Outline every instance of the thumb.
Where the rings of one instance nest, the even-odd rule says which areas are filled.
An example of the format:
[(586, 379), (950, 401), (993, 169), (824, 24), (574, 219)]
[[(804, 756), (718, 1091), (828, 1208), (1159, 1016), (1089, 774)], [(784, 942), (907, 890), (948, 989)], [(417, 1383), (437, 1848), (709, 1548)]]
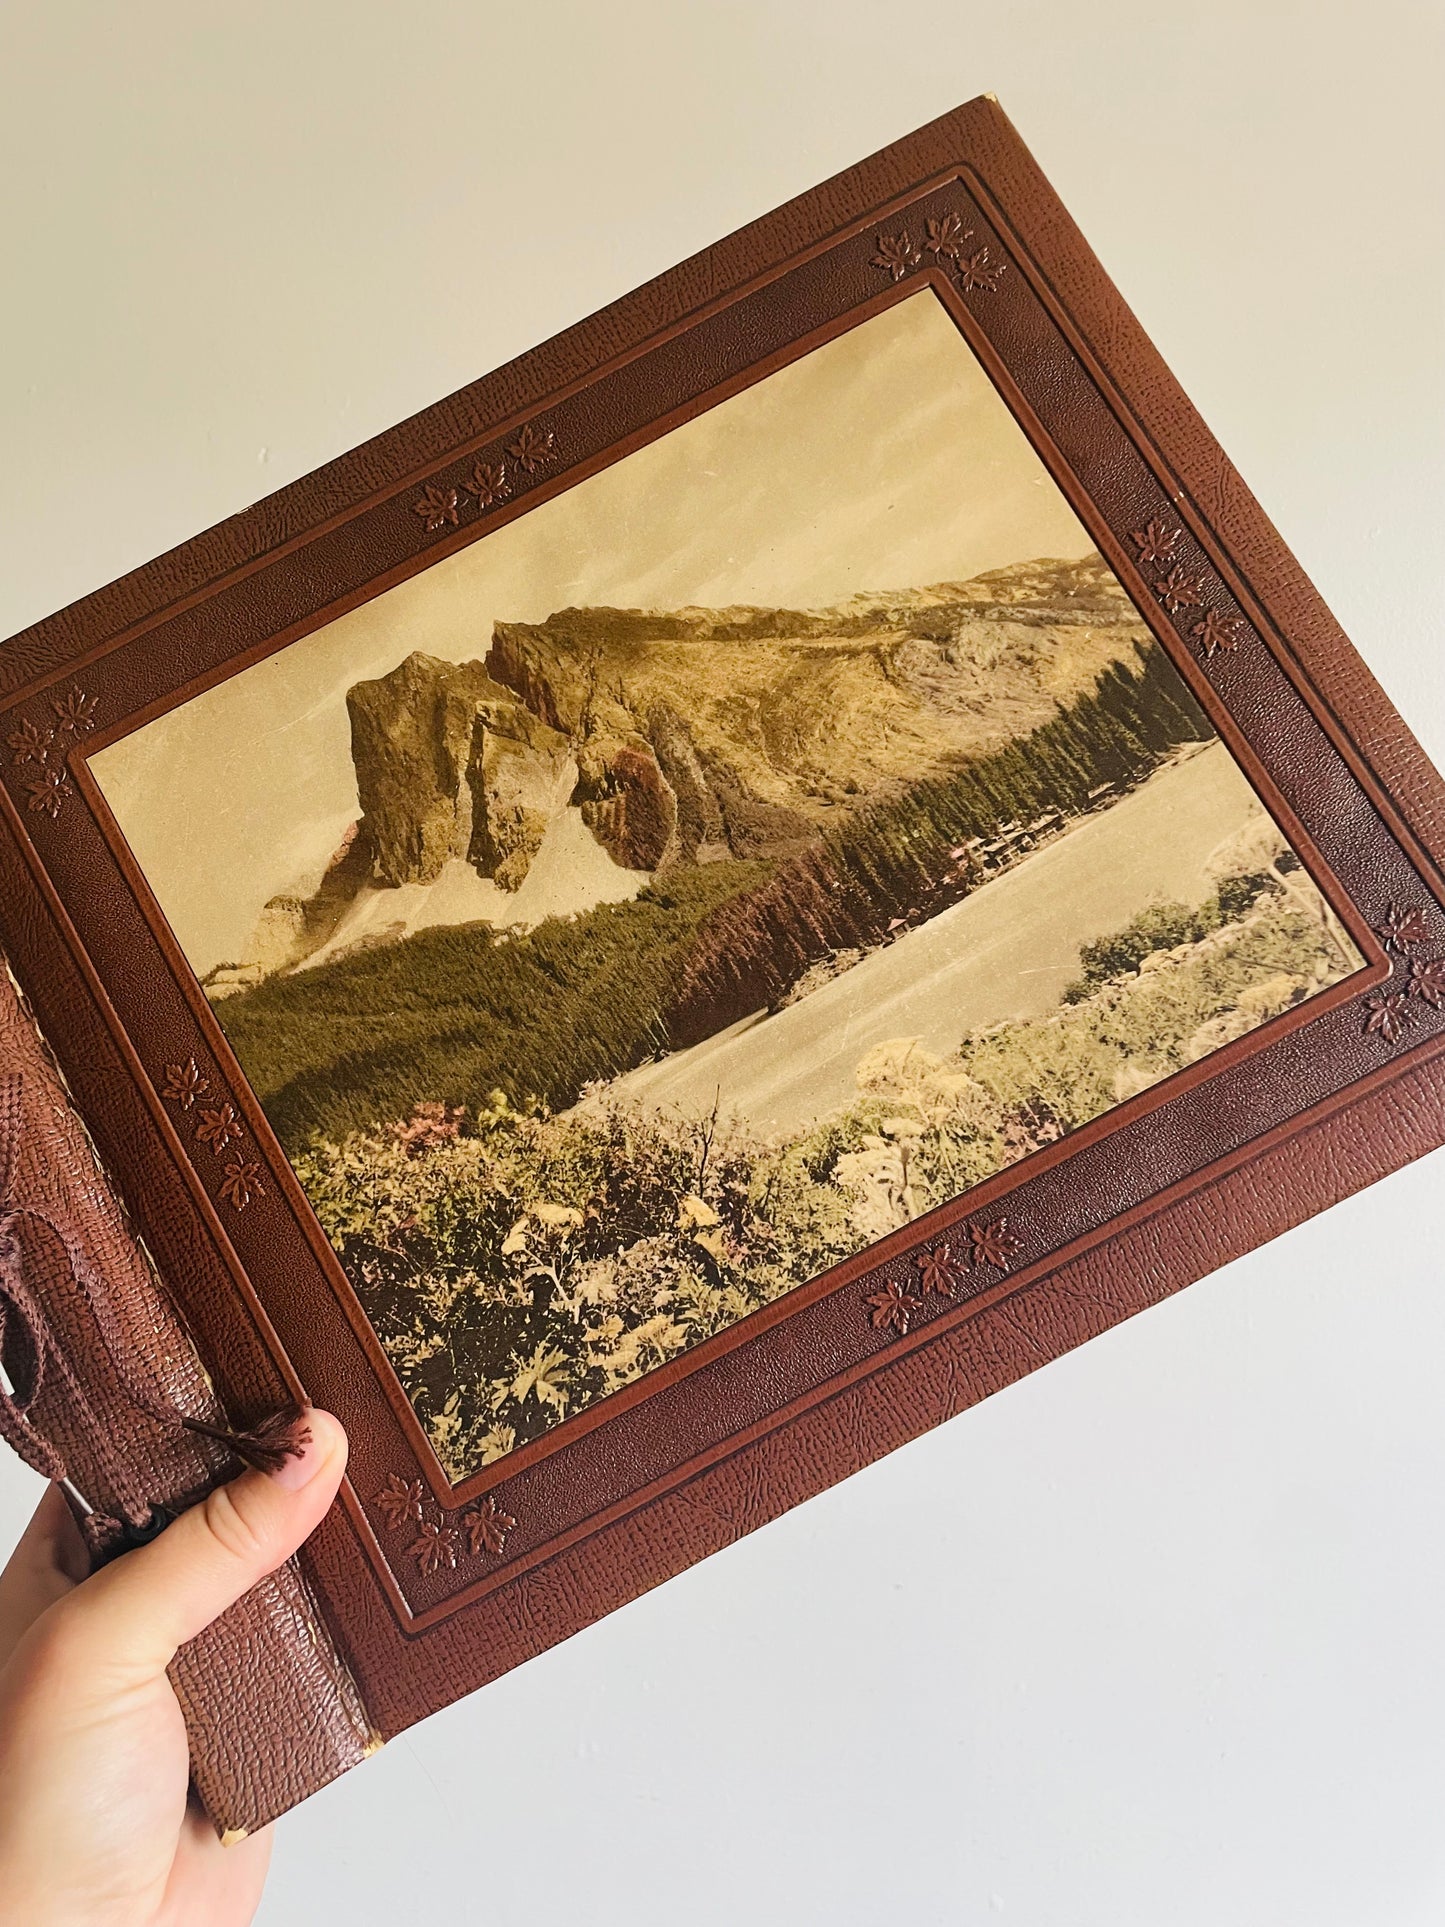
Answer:
[(154, 1540), (101, 1569), (50, 1610), (68, 1621), (68, 1636), (84, 1640), (109, 1672), (121, 1671), (139, 1678), (162, 1674), (177, 1651), (295, 1551), (323, 1519), (335, 1497), (346, 1463), (347, 1441), (340, 1423), (328, 1413), (313, 1409), (306, 1415), (311, 1435), (300, 1458), (288, 1458), (275, 1474), (247, 1471), (180, 1516)]

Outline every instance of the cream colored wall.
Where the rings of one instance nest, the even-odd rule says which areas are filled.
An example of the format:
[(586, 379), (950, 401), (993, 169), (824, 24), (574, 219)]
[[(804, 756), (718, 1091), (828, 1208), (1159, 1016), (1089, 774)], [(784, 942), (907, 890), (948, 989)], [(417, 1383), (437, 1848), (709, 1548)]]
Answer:
[[(1436, 0), (1220, 0), (1186, 7), (835, 0), (396, 5), (394, 0), (28, 5), (0, 4), (0, 634), (6, 634), (314, 466), (963, 98), (995, 89), (1176, 371), (1436, 760), (1445, 765), (1445, 698), (1437, 594), (1442, 498), (1440, 9)], [(420, 1728), (284, 1825), (263, 1921), (518, 1923), (714, 1927), (1221, 1927), (1433, 1927), (1445, 1914), (1445, 1676), (1438, 1650), (1445, 1571), (1441, 1170), (1437, 1156), (1073, 1355)], [(34, 1481), (0, 1459), (0, 1537), (18, 1533)]]

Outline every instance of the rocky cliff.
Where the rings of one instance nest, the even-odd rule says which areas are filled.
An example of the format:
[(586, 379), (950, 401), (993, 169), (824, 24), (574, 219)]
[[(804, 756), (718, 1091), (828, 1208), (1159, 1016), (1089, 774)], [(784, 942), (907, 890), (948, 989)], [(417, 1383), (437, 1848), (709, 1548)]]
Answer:
[[(1105, 564), (1096, 554), (1075, 562), (1040, 560), (922, 589), (856, 596), (830, 609), (563, 609), (537, 625), (497, 621), (485, 660), (456, 664), (419, 653), (347, 695), (361, 819), (312, 898), (279, 897), (266, 906), (247, 960), (211, 988), (219, 993), (304, 961), (343, 934), (357, 893), (430, 886), (461, 864), (505, 893), (520, 891), (558, 817), (576, 811), (595, 842), (622, 871), (652, 874), (678, 864), (794, 854), (865, 802), (1026, 735), (1096, 683), (1112, 663), (1142, 656), (1149, 633)], [(403, 935), (411, 923), (370, 924)]]
[(939, 770), (1026, 733), (1098, 679), (1108, 664), (1144, 646), (1148, 632), (1101, 558), (1034, 561), (957, 583), (884, 595), (861, 595), (831, 609), (807, 611), (744, 607), (663, 612), (598, 608), (562, 610), (540, 624), (497, 622), (487, 660), (488, 673), (575, 746), (579, 767), (578, 800), (594, 834), (620, 864), (654, 870), (671, 862), (789, 853), (864, 797)]
[(544, 722), (479, 663), (453, 664), (415, 652), (385, 677), (353, 686), (347, 698), (361, 815), (360, 833), (371, 855), (374, 881), (385, 886), (434, 882), (450, 859), (463, 859), (510, 891), (521, 885), (552, 818), (567, 805), (579, 775), (567, 738)]

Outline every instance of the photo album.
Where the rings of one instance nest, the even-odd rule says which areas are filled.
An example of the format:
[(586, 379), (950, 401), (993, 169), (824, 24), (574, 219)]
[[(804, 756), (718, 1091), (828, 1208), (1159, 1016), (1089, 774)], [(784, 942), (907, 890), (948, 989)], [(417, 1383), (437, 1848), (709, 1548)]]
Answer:
[(342, 1499), (306, 1549), (176, 1658), (198, 1793), (223, 1834), (250, 1832), (424, 1717), (1009, 1382), (1445, 1141), (1445, 788), (1171, 377), (999, 108), (985, 97), (932, 123), (420, 415), (0, 647), (0, 1431), (39, 1472), (62, 1483), (96, 1562), (146, 1540), (316, 1403), (338, 1414), (352, 1442)]

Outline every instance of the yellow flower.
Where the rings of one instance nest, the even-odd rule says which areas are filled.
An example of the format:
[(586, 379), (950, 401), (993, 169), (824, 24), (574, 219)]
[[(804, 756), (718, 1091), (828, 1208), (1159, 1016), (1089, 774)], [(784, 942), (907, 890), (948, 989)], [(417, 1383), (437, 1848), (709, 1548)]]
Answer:
[(572, 1207), (549, 1204), (542, 1204), (535, 1207), (534, 1214), (539, 1223), (551, 1229), (563, 1229), (579, 1227), (583, 1222), (583, 1213)]
[(520, 1404), (533, 1395), (540, 1404), (552, 1405), (560, 1414), (565, 1411), (569, 1397), (570, 1365), (565, 1353), (539, 1344), (530, 1359), (519, 1370), (511, 1385), (510, 1396)]

